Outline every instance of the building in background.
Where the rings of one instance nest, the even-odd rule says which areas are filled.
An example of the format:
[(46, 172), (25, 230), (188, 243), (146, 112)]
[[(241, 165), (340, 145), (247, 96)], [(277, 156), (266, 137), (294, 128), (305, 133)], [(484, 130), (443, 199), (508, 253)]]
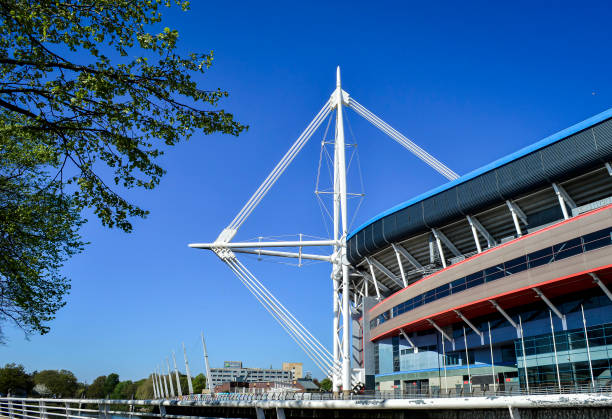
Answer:
[(245, 382), (239, 381), (225, 382), (213, 388), (215, 393), (243, 393), (258, 394), (265, 393), (312, 392), (320, 392), (319, 387), (310, 379), (298, 379), (291, 382), (279, 382), (275, 381), (271, 382)]
[(264, 382), (291, 383), (293, 379), (292, 372), (281, 369), (244, 368), (241, 361), (224, 361), (224, 368), (210, 368), (210, 379), (211, 387), (214, 388), (224, 383), (237, 382), (243, 383)]
[(242, 362), (240, 361), (224, 361), (224, 368), (242, 368)]
[(282, 366), (282, 370), (285, 371), (290, 371), (292, 374), (293, 379), (295, 380), (303, 378), (303, 364), (298, 362), (283, 362)]
[(475, 388), (521, 388), (611, 385), (612, 363), (612, 161), (612, 109), (392, 208), (369, 221), (348, 236), (347, 249), (352, 278), (352, 292), (362, 297), (357, 310), (364, 316), (353, 324), (353, 359), (365, 372), (366, 388), (407, 392), (436, 388), (453, 388), (470, 391)]

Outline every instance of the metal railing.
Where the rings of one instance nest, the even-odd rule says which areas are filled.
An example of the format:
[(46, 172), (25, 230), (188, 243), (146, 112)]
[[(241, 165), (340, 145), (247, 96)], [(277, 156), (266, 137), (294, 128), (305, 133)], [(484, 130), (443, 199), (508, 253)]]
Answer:
[(558, 386), (532, 387), (528, 391), (522, 388), (514, 387), (510, 389), (483, 389), (479, 386), (474, 386), (470, 389), (465, 387), (449, 388), (426, 387), (418, 391), (364, 391), (357, 393), (351, 393), (347, 395), (324, 392), (307, 393), (299, 392), (242, 393), (224, 393), (183, 396), (176, 399), (206, 402), (219, 401), (248, 401), (263, 400), (268, 401), (281, 400), (376, 400), (399, 399), (432, 398), (472, 397), (510, 396), (545, 395), (574, 394), (603, 394), (612, 395), (612, 385), (600, 385), (595, 387), (588, 385), (582, 386), (567, 386), (559, 388)]
[(114, 415), (119, 415), (125, 417), (152, 417), (182, 419), (190, 417), (188, 416), (167, 414), (165, 411), (164, 400), (127, 400), (85, 399), (55, 399), (0, 397), (0, 417), (12, 418), (45, 419), (70, 418), (77, 419), (110, 418)]
[(474, 403), (479, 404), (478, 400), (490, 400), (492, 396), (517, 396), (517, 400), (521, 396), (564, 395), (595, 395), (612, 397), (612, 385), (600, 386), (532, 387), (528, 390), (516, 388), (509, 390), (484, 390), (479, 387), (439, 389), (437, 387), (425, 388), (420, 391), (367, 391), (345, 395), (326, 392), (309, 393), (289, 392), (280, 392), (251, 394), (247, 393), (223, 393), (182, 396), (178, 398), (150, 400), (62, 399), (0, 397), (0, 417), (14, 419), (46, 419), (69, 418), (76, 419), (109, 418), (114, 415), (125, 417), (146, 417), (180, 419), (193, 419), (194, 416), (171, 414), (166, 413), (166, 405), (219, 406), (219, 402), (240, 402), (241, 407), (248, 407), (249, 402), (253, 402), (252, 407), (257, 408), (266, 402), (282, 401), (326, 401), (337, 400), (356, 401), (375, 400), (373, 401), (456, 398), (474, 398)]

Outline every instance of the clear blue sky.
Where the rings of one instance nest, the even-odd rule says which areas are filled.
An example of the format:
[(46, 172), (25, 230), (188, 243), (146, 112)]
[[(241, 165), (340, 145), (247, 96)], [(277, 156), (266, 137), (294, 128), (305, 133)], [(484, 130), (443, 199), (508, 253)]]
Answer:
[[(333, 91), (336, 65), (342, 66), (343, 87), (358, 100), (461, 175), (612, 106), (611, 10), (608, 2), (525, 3), (466, 2), (443, 4), (367, 2), (267, 4), (195, 1), (190, 11), (167, 10), (165, 25), (178, 29), (183, 50), (215, 50), (216, 60), (201, 86), (226, 89), (232, 94), (222, 105), (252, 128), (238, 138), (200, 135), (170, 151), (162, 160), (169, 173), (154, 192), (131, 191), (129, 197), (152, 212), (147, 220), (137, 221), (132, 235), (102, 228), (92, 216), (82, 232), (92, 244), (65, 266), (65, 273), (72, 278), (72, 291), (48, 334), (26, 340), (20, 331), (5, 327), (8, 344), (0, 348), (0, 362), (22, 362), (28, 370), (69, 368), (82, 380), (90, 382), (97, 376), (117, 371), (123, 379), (141, 379), (184, 341), (195, 373), (203, 372), (199, 332), (205, 330), (212, 366), (221, 366), (224, 360), (240, 360), (251, 367), (280, 367), (282, 361), (300, 361), (319, 378), (321, 373), (220, 261), (210, 253), (187, 248), (189, 241), (214, 241)], [(355, 219), (354, 227), (391, 206), (443, 183), (443, 178), (349, 111), (349, 119), (359, 147), (367, 197)], [(313, 193), (322, 133), (318, 133), (243, 227), (237, 238), (302, 233), (324, 236), (326, 231)], [(322, 264), (299, 268), (243, 258), (247, 265), (319, 339), (331, 348), (331, 285), (328, 266)]]

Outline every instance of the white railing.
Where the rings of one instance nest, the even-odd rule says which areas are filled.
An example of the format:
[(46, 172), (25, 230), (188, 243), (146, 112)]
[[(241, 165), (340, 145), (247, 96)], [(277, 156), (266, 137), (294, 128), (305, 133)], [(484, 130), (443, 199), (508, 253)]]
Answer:
[[(541, 407), (541, 399), (546, 399), (549, 407), (554, 407), (595, 401), (601, 405), (612, 407), (612, 385), (600, 386), (537, 387), (531, 387), (529, 392), (522, 389), (504, 390), (483, 390), (479, 387), (475, 387), (470, 390), (464, 388), (440, 389), (436, 387), (409, 392), (393, 391), (369, 391), (345, 395), (326, 392), (311, 393), (281, 392), (259, 394), (229, 393), (183, 396), (179, 398), (150, 400), (69, 399), (0, 397), (0, 418), (21, 419), (52, 419), (63, 418), (86, 419), (98, 418), (109, 419), (113, 416), (121, 416), (126, 418), (143, 417), (178, 419), (195, 419), (193, 411), (185, 412), (191, 415), (174, 415), (181, 406), (227, 408), (235, 407), (256, 409), (285, 408), (337, 409), (352, 408), (368, 408), (367, 401), (371, 407), (384, 408), (415, 407), (414, 403), (423, 408), (448, 408), (455, 405), (461, 408), (493, 408), (492, 402), (501, 399), (506, 406), (530, 404), (534, 407)], [(172, 414), (165, 412), (168, 405), (173, 407)], [(390, 402), (383, 404), (378, 402), (387, 400)]]

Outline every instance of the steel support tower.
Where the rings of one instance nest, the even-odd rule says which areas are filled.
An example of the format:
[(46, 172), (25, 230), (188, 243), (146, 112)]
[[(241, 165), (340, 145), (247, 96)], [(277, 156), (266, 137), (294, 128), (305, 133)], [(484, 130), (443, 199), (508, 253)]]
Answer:
[[(192, 243), (189, 247), (212, 250), (223, 261), (323, 372), (332, 378), (334, 393), (341, 389), (346, 393), (351, 390), (358, 380), (353, 374), (351, 363), (351, 311), (359, 311), (367, 292), (367, 281), (373, 282), (379, 296), (376, 278), (362, 278), (362, 283), (365, 287), (365, 293), (356, 293), (357, 285), (351, 281), (351, 268), (346, 257), (348, 228), (346, 149), (343, 112), (345, 107), (350, 108), (449, 180), (454, 180), (459, 176), (443, 164), (361, 105), (342, 89), (340, 67), (336, 70), (336, 88), (323, 107), (230, 224), (224, 229), (214, 243)], [(326, 118), (336, 111), (333, 165), (333, 238), (326, 240), (309, 240), (257, 242), (231, 242), (237, 231)], [(333, 303), (333, 352), (329, 352), (237, 258), (236, 253), (326, 261), (332, 263)], [(303, 253), (303, 247), (310, 246), (334, 247), (331, 255), (322, 255)], [(298, 252), (267, 250), (270, 248), (299, 248)]]

